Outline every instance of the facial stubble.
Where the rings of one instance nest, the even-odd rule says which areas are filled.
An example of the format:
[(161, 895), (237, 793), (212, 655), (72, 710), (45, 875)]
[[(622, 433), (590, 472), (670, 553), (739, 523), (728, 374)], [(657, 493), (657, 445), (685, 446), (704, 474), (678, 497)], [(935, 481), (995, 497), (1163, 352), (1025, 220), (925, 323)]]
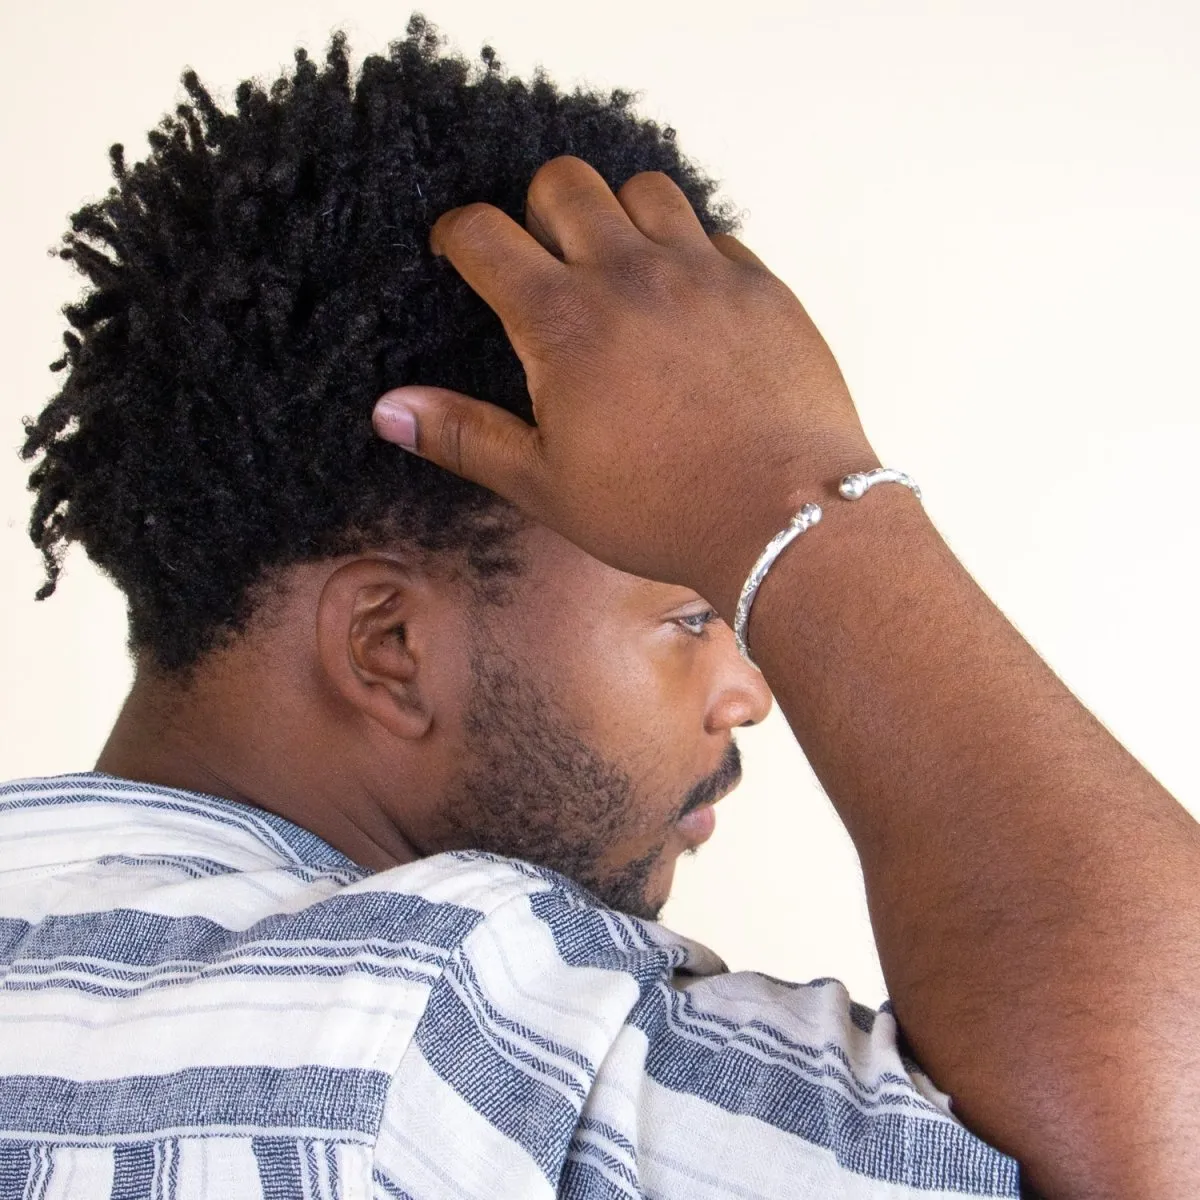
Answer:
[(676, 820), (726, 792), (741, 777), (740, 756), (732, 742), (718, 770), (695, 785), (657, 830), (650, 848), (633, 860), (613, 869), (602, 866), (614, 847), (645, 827), (646, 812), (631, 774), (593, 749), (572, 725), (567, 715), (522, 668), (494, 647), (475, 646), (471, 655), (474, 690), (465, 719), (467, 759), (446, 809), (457, 838), (469, 846), (551, 868), (580, 884), (607, 906), (649, 920), (656, 920), (666, 898), (650, 896), (648, 888)]

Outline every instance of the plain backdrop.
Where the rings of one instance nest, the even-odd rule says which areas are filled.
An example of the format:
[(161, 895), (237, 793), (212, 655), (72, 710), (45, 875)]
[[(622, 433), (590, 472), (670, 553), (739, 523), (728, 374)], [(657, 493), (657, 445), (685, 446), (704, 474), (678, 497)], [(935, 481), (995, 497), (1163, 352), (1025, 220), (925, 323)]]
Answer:
[[(536, 0), (430, 0), (421, 10), (469, 57), (490, 42), (510, 71), (527, 76), (539, 63), (560, 83), (640, 90), (640, 111), (677, 128), (681, 146), (716, 178), (744, 216), (744, 239), (793, 287), (834, 350), (880, 458), (917, 478), (933, 520), (974, 577), (1085, 704), (1194, 813), (1200, 813), (1200, 770), (1195, 752), (1200, 646), (1196, 623), (1200, 365), (1200, 7), (1192, 0), (1010, 0), (1006, 3), (831, 0), (721, 4), (618, 0), (598, 6)], [(0, 778), (91, 767), (130, 679), (121, 598), (76, 550), (55, 598), (35, 605), (41, 562), (28, 542), (21, 422), (53, 394), (64, 304), (77, 296), (76, 276), (51, 256), (69, 212), (108, 189), (107, 146), (122, 140), (132, 161), (145, 153), (145, 132), (183, 96), (178, 77), (188, 64), (226, 100), (244, 76), (274, 79), (301, 43), (319, 56), (335, 28), (346, 29), (358, 59), (402, 35), (410, 10), (382, 0), (105, 0), (0, 4), (0, 371)], [(884, 998), (853, 849), (780, 716), (741, 735), (746, 782), (720, 806), (716, 838), (682, 866), (665, 922), (715, 948), (730, 964), (796, 980), (835, 975), (868, 1004)]]

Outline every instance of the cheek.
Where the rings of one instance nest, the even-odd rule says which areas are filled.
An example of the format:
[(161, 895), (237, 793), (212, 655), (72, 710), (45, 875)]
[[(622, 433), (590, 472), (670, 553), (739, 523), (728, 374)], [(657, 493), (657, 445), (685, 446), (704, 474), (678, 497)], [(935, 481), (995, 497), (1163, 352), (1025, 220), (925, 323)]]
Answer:
[(557, 629), (541, 644), (541, 667), (559, 704), (570, 713), (576, 728), (599, 750), (620, 749), (626, 752), (663, 718), (667, 698), (654, 663), (630, 631), (608, 622), (573, 621), (569, 634)]
[(698, 771), (705, 769), (699, 764), (700, 746), (704, 738), (703, 694), (686, 666), (686, 654), (652, 656), (644, 652), (634, 661), (627, 664), (619, 679), (611, 680), (609, 720), (611, 735), (641, 775), (656, 788), (653, 793), (668, 807), (678, 804), (680, 788), (690, 787)]
[(590, 706), (595, 747), (607, 758), (621, 766), (634, 780), (648, 828), (661, 828), (662, 821), (676, 808), (696, 772), (697, 738), (703, 723), (693, 716), (686, 698), (664, 689), (653, 671), (629, 669), (616, 678), (607, 676), (595, 682)]
[(603, 742), (626, 751), (655, 747), (658, 759), (667, 756), (689, 738), (694, 739), (704, 724), (697, 681), (690, 669), (688, 648), (677, 646), (667, 630), (662, 637), (615, 627), (596, 627), (578, 642), (574, 652), (563, 660), (565, 678), (569, 681), (573, 701), (587, 726)]
[(537, 643), (526, 648), (541, 680), (576, 730), (596, 752), (632, 776), (640, 798), (638, 825), (648, 833), (655, 829), (661, 837), (663, 823), (706, 767), (698, 762), (697, 745), (704, 737), (704, 691), (698, 677), (699, 649), (679, 644), (671, 630), (647, 631), (646, 626), (623, 622), (600, 610), (593, 619), (575, 609), (569, 622), (541, 621)]

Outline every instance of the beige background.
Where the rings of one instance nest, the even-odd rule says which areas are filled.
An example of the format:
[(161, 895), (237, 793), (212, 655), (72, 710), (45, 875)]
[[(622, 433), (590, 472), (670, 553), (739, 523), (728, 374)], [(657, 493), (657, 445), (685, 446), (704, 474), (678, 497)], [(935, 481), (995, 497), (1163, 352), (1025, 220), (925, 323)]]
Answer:
[[(540, 62), (560, 82), (643, 88), (642, 111), (677, 126), (683, 147), (724, 182), (724, 192), (745, 210), (745, 238), (794, 288), (835, 351), (878, 453), (923, 484), (928, 511), (969, 570), (1082, 700), (1171, 791), (1200, 814), (1200, 770), (1195, 753), (1200, 644), (1196, 628), (1200, 365), (1200, 8), (1193, 1), (1023, 0), (994, 3), (839, 0), (735, 4), (430, 0), (423, 11), (468, 55), (491, 40), (509, 68), (524, 75)], [(56, 310), (76, 294), (71, 272), (48, 256), (73, 208), (108, 188), (106, 148), (119, 139), (139, 158), (147, 129), (182, 95), (177, 79), (186, 63), (226, 97), (246, 74), (274, 77), (299, 43), (321, 53), (333, 28), (345, 28), (359, 57), (402, 33), (409, 9), (383, 0), (209, 0), (198, 6), (155, 0), (0, 0), (0, 263), (0, 363), (0, 778), (90, 767), (129, 680), (120, 597), (77, 553), (54, 600), (34, 605), (40, 562), (27, 541), (20, 421), (50, 396), (62, 322)], [(851, 846), (778, 715), (743, 737), (747, 781), (721, 808), (717, 838), (682, 869), (666, 920), (723, 953), (730, 965), (797, 979), (834, 974), (870, 1004), (884, 997)]]

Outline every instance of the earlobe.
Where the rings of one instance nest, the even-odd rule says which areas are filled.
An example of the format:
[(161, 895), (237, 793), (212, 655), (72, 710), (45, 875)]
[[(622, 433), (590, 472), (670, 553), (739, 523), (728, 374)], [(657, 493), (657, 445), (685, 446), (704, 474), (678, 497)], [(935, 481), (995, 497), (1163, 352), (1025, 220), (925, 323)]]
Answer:
[(422, 650), (411, 633), (412, 622), (425, 598), (424, 591), (401, 565), (382, 559), (357, 559), (336, 569), (322, 588), (317, 610), (317, 637), (320, 665), (327, 682), (346, 704), (396, 737), (414, 739), (424, 735), (433, 720), (420, 692)]

